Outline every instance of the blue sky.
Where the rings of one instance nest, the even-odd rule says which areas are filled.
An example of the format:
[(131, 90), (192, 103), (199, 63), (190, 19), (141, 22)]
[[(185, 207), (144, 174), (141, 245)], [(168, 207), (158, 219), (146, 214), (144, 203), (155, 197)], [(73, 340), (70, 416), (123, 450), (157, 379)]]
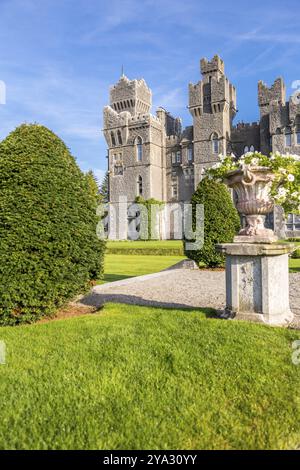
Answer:
[(200, 79), (199, 59), (219, 54), (225, 62), (227, 76), (236, 85), (239, 112), (235, 120), (254, 121), (258, 119), (257, 96), (257, 81), (261, 79), (271, 84), (277, 76), (283, 76), (286, 82), (288, 94), (292, 93), (291, 85), (294, 80), (300, 80), (300, 25), (299, 4), (297, 0), (280, 1), (274, 0), (230, 1), (172, 0), (0, 0), (0, 77), (7, 85), (7, 105), (0, 105), (0, 139), (4, 137), (22, 122), (38, 122), (50, 128), (66, 142), (83, 170), (93, 169), (100, 179), (106, 168), (106, 144), (102, 135), (102, 108), (108, 101), (108, 87), (119, 79), (122, 63), (129, 78), (144, 78), (153, 91), (154, 108), (160, 105), (183, 118), (184, 125), (191, 125), (191, 118), (186, 108), (188, 100), (187, 87), (189, 82), (196, 82)]

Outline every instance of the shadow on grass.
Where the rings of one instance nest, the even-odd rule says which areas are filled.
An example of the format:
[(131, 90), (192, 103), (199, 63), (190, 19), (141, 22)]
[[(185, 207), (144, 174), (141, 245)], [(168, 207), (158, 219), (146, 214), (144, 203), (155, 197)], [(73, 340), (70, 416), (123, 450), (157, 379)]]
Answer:
[(189, 311), (193, 310), (204, 314), (208, 318), (219, 318), (218, 312), (214, 308), (201, 307), (194, 307), (189, 305), (178, 303), (164, 302), (145, 299), (141, 297), (133, 295), (121, 294), (113, 294), (92, 292), (80, 300), (80, 304), (87, 306), (94, 307), (98, 309), (102, 307), (106, 303), (114, 303), (131, 305), (155, 308), (160, 309), (165, 309), (172, 310), (177, 309)]
[(128, 275), (112, 274), (105, 274), (102, 280), (97, 281), (97, 284), (101, 284), (105, 283), (118, 281), (130, 278), (135, 276)]

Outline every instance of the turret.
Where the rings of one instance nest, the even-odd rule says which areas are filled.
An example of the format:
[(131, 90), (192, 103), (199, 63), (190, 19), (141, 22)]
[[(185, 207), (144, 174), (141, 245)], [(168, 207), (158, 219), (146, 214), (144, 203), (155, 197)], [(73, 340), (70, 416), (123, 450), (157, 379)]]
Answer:
[(196, 84), (189, 84), (189, 110), (193, 117), (194, 131), (194, 153), (195, 175), (195, 186), (199, 182), (203, 168), (219, 160), (219, 154), (225, 154), (229, 146), (232, 120), (236, 112), (236, 95), (235, 88), (229, 81), (224, 73), (225, 69), (223, 60), (217, 54), (210, 61), (204, 58), (200, 62), (200, 68), (202, 75), (202, 79)]
[(284, 105), (286, 101), (286, 88), (284, 82), (282, 78), (277, 78), (272, 86), (268, 87), (263, 81), (258, 81), (258, 104), (260, 108), (261, 117), (262, 116), (269, 113), (270, 109), (270, 105), (275, 104), (280, 105)]
[(112, 86), (110, 90), (110, 105), (116, 112), (129, 111), (133, 117), (139, 114), (146, 114), (150, 112), (152, 104), (152, 94), (144, 79), (134, 80), (130, 80), (123, 74), (116, 85)]

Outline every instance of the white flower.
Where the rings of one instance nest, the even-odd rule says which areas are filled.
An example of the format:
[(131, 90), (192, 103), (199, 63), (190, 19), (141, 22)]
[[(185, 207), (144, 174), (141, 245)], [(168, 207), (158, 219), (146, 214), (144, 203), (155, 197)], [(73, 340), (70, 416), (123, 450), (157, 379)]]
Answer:
[(255, 166), (259, 164), (259, 159), (257, 158), (252, 158), (251, 163), (251, 164)]
[(288, 181), (293, 182), (295, 179), (294, 175), (290, 174), (289, 173), (287, 177)]
[(278, 191), (278, 196), (281, 197), (285, 197), (287, 193), (287, 191), (284, 187), (280, 187)]
[(215, 169), (216, 169), (220, 168), (222, 164), (220, 163), (222, 162), (218, 162), (216, 163), (210, 168)]

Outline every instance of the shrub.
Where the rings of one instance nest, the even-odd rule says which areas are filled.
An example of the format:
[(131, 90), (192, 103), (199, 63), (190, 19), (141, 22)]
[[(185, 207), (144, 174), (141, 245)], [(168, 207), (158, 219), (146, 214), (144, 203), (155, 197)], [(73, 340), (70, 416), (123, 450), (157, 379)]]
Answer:
[(292, 253), (291, 257), (295, 259), (300, 259), (300, 248), (298, 248)]
[(146, 240), (155, 239), (159, 240), (159, 235), (154, 233), (151, 233), (152, 225), (152, 217), (151, 206), (154, 206), (158, 211), (161, 210), (164, 205), (164, 203), (153, 198), (146, 200), (142, 197), (141, 196), (137, 196), (135, 200), (135, 203), (145, 206), (145, 207), (147, 211), (147, 232), (145, 233), (140, 232), (140, 240)]
[(204, 204), (204, 246), (199, 250), (195, 250), (185, 251), (186, 256), (200, 264), (201, 263), (208, 267), (216, 267), (224, 265), (224, 256), (216, 250), (216, 243), (231, 242), (233, 238), (240, 226), (240, 219), (237, 211), (234, 206), (230, 193), (224, 184), (215, 181), (205, 177), (199, 184), (192, 198), (191, 202), (193, 206), (193, 228), (195, 231), (196, 223), (196, 213), (194, 209), (196, 204)]
[(102, 271), (104, 243), (98, 240), (96, 233), (97, 218), (96, 213), (97, 200), (91, 188), (90, 181), (81, 171), (64, 143), (47, 128), (37, 125), (21, 125), (0, 144), (0, 325), (10, 325), (34, 321), (45, 315), (50, 315), (60, 306), (75, 295), (88, 287), (90, 280), (100, 278)]

